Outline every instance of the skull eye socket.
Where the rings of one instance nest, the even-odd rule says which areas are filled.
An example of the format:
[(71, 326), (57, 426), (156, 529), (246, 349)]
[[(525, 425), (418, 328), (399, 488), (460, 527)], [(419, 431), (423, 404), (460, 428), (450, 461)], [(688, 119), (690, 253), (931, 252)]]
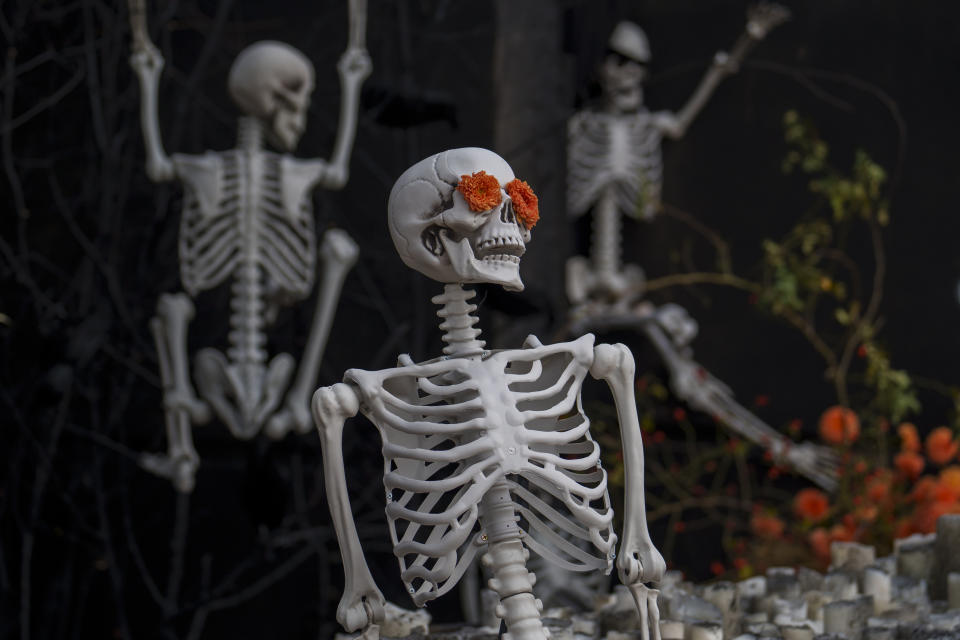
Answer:
[(482, 170), (469, 175), (462, 175), (456, 188), (463, 196), (470, 210), (476, 212), (482, 212), (487, 211), (500, 204), (502, 200), (502, 193), (498, 179)]
[(291, 78), (284, 83), (285, 88), (292, 92), (299, 92), (302, 88), (304, 83), (302, 78)]

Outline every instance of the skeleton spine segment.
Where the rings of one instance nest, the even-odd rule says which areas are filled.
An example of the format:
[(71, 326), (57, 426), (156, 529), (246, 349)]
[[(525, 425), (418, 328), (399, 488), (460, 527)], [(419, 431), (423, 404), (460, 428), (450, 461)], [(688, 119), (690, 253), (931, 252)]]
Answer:
[(443, 320), (438, 327), (445, 332), (441, 339), (447, 344), (442, 351), (447, 355), (454, 355), (483, 350), (486, 341), (477, 339), (481, 333), (480, 329), (473, 327), (479, 320), (473, 313), (477, 307), (466, 302), (475, 296), (475, 291), (463, 289), (461, 284), (444, 284), (444, 293), (433, 297), (431, 302), (443, 306), (437, 312), (437, 316)]

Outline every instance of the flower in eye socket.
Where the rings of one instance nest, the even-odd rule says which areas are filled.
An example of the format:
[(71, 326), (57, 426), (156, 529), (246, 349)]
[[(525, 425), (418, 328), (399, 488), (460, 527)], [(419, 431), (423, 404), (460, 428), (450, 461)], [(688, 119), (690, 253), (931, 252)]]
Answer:
[(518, 179), (514, 179), (506, 185), (505, 189), (513, 202), (514, 211), (517, 217), (524, 225), (527, 229), (531, 229), (535, 226), (539, 219), (538, 197), (535, 194), (527, 182)]
[(477, 212), (486, 211), (500, 204), (502, 200), (502, 195), (499, 182), (495, 177), (481, 170), (470, 175), (462, 175), (456, 189), (462, 194), (468, 205), (470, 210)]

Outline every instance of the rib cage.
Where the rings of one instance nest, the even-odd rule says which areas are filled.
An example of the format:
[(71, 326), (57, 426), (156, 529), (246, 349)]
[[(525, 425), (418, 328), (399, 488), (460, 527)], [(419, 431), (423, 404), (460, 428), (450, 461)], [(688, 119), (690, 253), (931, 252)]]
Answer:
[[(363, 412), (378, 426), (383, 442), (386, 513), (402, 577), (418, 606), (452, 590), (483, 543), (477, 504), (494, 483), (505, 480), (515, 503), (526, 546), (548, 560), (573, 571), (610, 570), (616, 537), (611, 528), (613, 514), (597, 445), (589, 434), (590, 423), (580, 406), (580, 390), (593, 356), (593, 338), (591, 334), (571, 343), (495, 352), (484, 360), (454, 358), (375, 372), (348, 370), (345, 379), (360, 386)], [(571, 538), (588, 543), (579, 546)]]
[[(210, 211), (205, 211), (193, 182), (187, 179), (179, 242), (181, 278), (185, 288), (192, 296), (217, 286), (236, 273), (241, 264), (252, 262), (266, 277), (267, 288), (298, 300), (306, 297), (312, 288), (315, 268), (316, 241), (310, 198), (303, 197), (296, 212), (286, 212), (282, 195), (283, 182), (282, 155), (264, 151), (257, 153), (263, 165), (255, 165), (242, 149), (209, 154), (211, 161), (218, 161), (220, 170), (208, 178), (219, 182), (213, 192), (220, 196)], [(250, 236), (245, 233), (249, 226)]]
[(568, 123), (567, 174), (567, 203), (569, 216), (583, 215), (599, 200), (603, 189), (610, 186), (621, 213), (637, 217), (651, 215), (659, 205), (662, 180), (661, 132), (654, 120), (655, 116), (648, 112), (619, 116), (600, 112), (582, 111), (575, 114)]

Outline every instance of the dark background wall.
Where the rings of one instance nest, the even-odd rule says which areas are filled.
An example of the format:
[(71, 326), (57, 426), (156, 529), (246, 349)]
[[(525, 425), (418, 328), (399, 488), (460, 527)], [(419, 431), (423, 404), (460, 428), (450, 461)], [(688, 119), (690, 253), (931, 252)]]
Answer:
[[(123, 4), (93, 0), (59, 3), (21, 1), (3, 4), (0, 30), (7, 45), (0, 85), (0, 150), (5, 208), (0, 227), (0, 402), (4, 475), (0, 489), (0, 636), (41, 638), (132, 637), (329, 637), (342, 578), (319, 473), (319, 442), (314, 435), (239, 443), (216, 424), (195, 433), (203, 464), (193, 496), (177, 498), (168, 484), (138, 469), (137, 454), (164, 448), (156, 359), (146, 326), (160, 292), (179, 290), (175, 260), (179, 188), (154, 186), (144, 178), (135, 81), (126, 64), (129, 37)], [(414, 161), (445, 148), (474, 145), (498, 149), (541, 196), (542, 219), (522, 268), (529, 289), (520, 297), (484, 290), (481, 312), (493, 346), (514, 346), (527, 330), (549, 337), (561, 320), (563, 261), (575, 244), (563, 212), (563, 122), (590, 99), (593, 69), (616, 20), (630, 17), (648, 30), (654, 57), (647, 101), (652, 108), (680, 109), (715, 51), (731, 44), (743, 27), (746, 4), (740, 0), (616, 2), (403, 2), (372, 0), (367, 38), (375, 72), (366, 84), (350, 182), (342, 192), (315, 194), (318, 225), (343, 227), (361, 244), (361, 260), (348, 279), (320, 376), (323, 385), (337, 381), (346, 367), (383, 368), (407, 351), (417, 360), (440, 352), (430, 298), (440, 287), (407, 269), (397, 260), (384, 225), (386, 196), (395, 177)], [(841, 167), (862, 147), (890, 169), (893, 221), (883, 236), (889, 248), (883, 332), (896, 366), (954, 385), (956, 380), (959, 263), (955, 251), (957, 113), (958, 10), (950, 3), (868, 2), (796, 3), (793, 19), (760, 45), (740, 74), (726, 81), (683, 140), (665, 144), (665, 200), (705, 222), (730, 243), (736, 271), (755, 276), (763, 238), (783, 235), (810, 203), (802, 179), (782, 175), (782, 113), (792, 107), (814, 119)], [(168, 60), (160, 94), (162, 126), (167, 150), (195, 153), (234, 144), (235, 114), (224, 89), (228, 65), (243, 46), (259, 38), (283, 39), (303, 50), (318, 68), (309, 127), (296, 155), (326, 156), (332, 144), (338, 98), (335, 63), (345, 44), (346, 2), (150, 2), (151, 31)], [(774, 425), (799, 416), (809, 425), (833, 399), (816, 356), (795, 333), (754, 310), (742, 294), (702, 288), (662, 292), (656, 301), (679, 300), (701, 321), (697, 357), (747, 399), (763, 393), (773, 400), (760, 414)], [(360, 421), (346, 444), (360, 528), (378, 580), (389, 596), (406, 606), (383, 533), (376, 433)], [(675, 270), (687, 236), (668, 218), (629, 227), (626, 255), (656, 277)], [(190, 348), (223, 344), (222, 293), (201, 297)], [(281, 315), (270, 347), (297, 352), (304, 344), (312, 303)], [(927, 393), (921, 422), (929, 426), (948, 419), (946, 403)], [(692, 555), (670, 560), (694, 575), (703, 575), (703, 559)], [(455, 617), (455, 602), (431, 608), (436, 617)], [(870, 253), (853, 247), (868, 269)]]

